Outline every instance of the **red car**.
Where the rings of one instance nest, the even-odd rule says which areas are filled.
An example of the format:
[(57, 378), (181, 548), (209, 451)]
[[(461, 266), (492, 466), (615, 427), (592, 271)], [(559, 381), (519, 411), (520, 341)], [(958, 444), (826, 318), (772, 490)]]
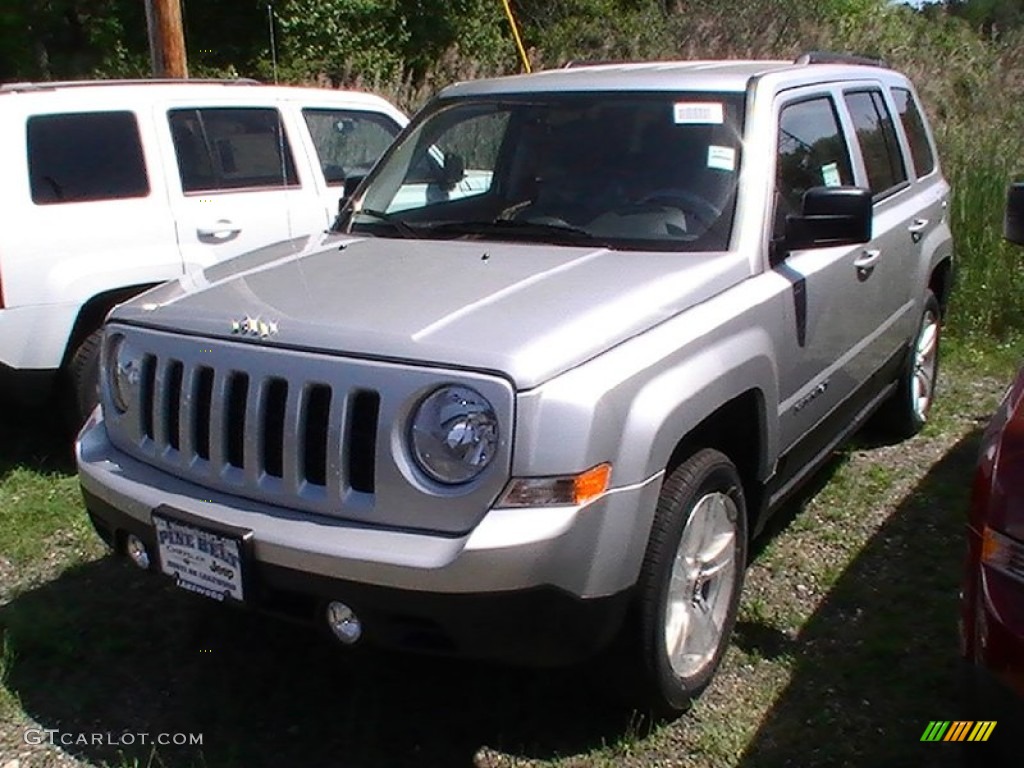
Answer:
[[(1004, 397), (983, 436), (973, 484), (968, 527), (968, 551), (962, 588), (961, 611), (962, 649), (968, 664), (971, 695), (965, 715), (968, 720), (997, 720), (992, 738), (1013, 736), (1024, 723), (1024, 367)], [(1008, 196), (1003, 235), (1012, 242), (1024, 245), (1024, 184), (1014, 184)]]

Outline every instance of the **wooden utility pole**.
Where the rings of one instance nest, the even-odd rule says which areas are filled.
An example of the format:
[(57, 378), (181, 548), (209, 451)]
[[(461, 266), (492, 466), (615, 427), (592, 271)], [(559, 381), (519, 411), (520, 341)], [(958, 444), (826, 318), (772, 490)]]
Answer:
[(188, 74), (180, 0), (145, 0), (153, 76), (159, 78), (187, 78)]

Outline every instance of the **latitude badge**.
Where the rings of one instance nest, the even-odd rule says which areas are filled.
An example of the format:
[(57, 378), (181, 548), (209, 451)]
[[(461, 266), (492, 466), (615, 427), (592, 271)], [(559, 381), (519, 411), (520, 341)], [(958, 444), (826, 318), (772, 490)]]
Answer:
[(267, 321), (260, 318), (247, 315), (244, 319), (231, 321), (231, 333), (236, 334), (261, 338), (266, 338), (278, 334), (278, 325), (276, 321)]

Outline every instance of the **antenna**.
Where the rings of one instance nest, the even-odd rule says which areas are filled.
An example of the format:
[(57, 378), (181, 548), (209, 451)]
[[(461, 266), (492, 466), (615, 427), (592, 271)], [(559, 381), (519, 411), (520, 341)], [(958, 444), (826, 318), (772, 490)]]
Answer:
[(274, 19), (272, 3), (268, 1), (267, 7), (270, 47), (272, 62), (272, 68), (274, 83), (278, 84), (278, 72), (277, 63), (276, 42), (274, 24)]

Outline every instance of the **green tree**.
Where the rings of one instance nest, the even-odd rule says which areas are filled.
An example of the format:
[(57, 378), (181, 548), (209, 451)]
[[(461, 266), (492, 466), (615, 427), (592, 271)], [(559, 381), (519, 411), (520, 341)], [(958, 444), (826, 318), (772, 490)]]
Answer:
[(1024, 0), (951, 0), (945, 4), (949, 13), (964, 19), (975, 29), (987, 37), (995, 39), (1001, 38), (1010, 31), (1024, 26)]

